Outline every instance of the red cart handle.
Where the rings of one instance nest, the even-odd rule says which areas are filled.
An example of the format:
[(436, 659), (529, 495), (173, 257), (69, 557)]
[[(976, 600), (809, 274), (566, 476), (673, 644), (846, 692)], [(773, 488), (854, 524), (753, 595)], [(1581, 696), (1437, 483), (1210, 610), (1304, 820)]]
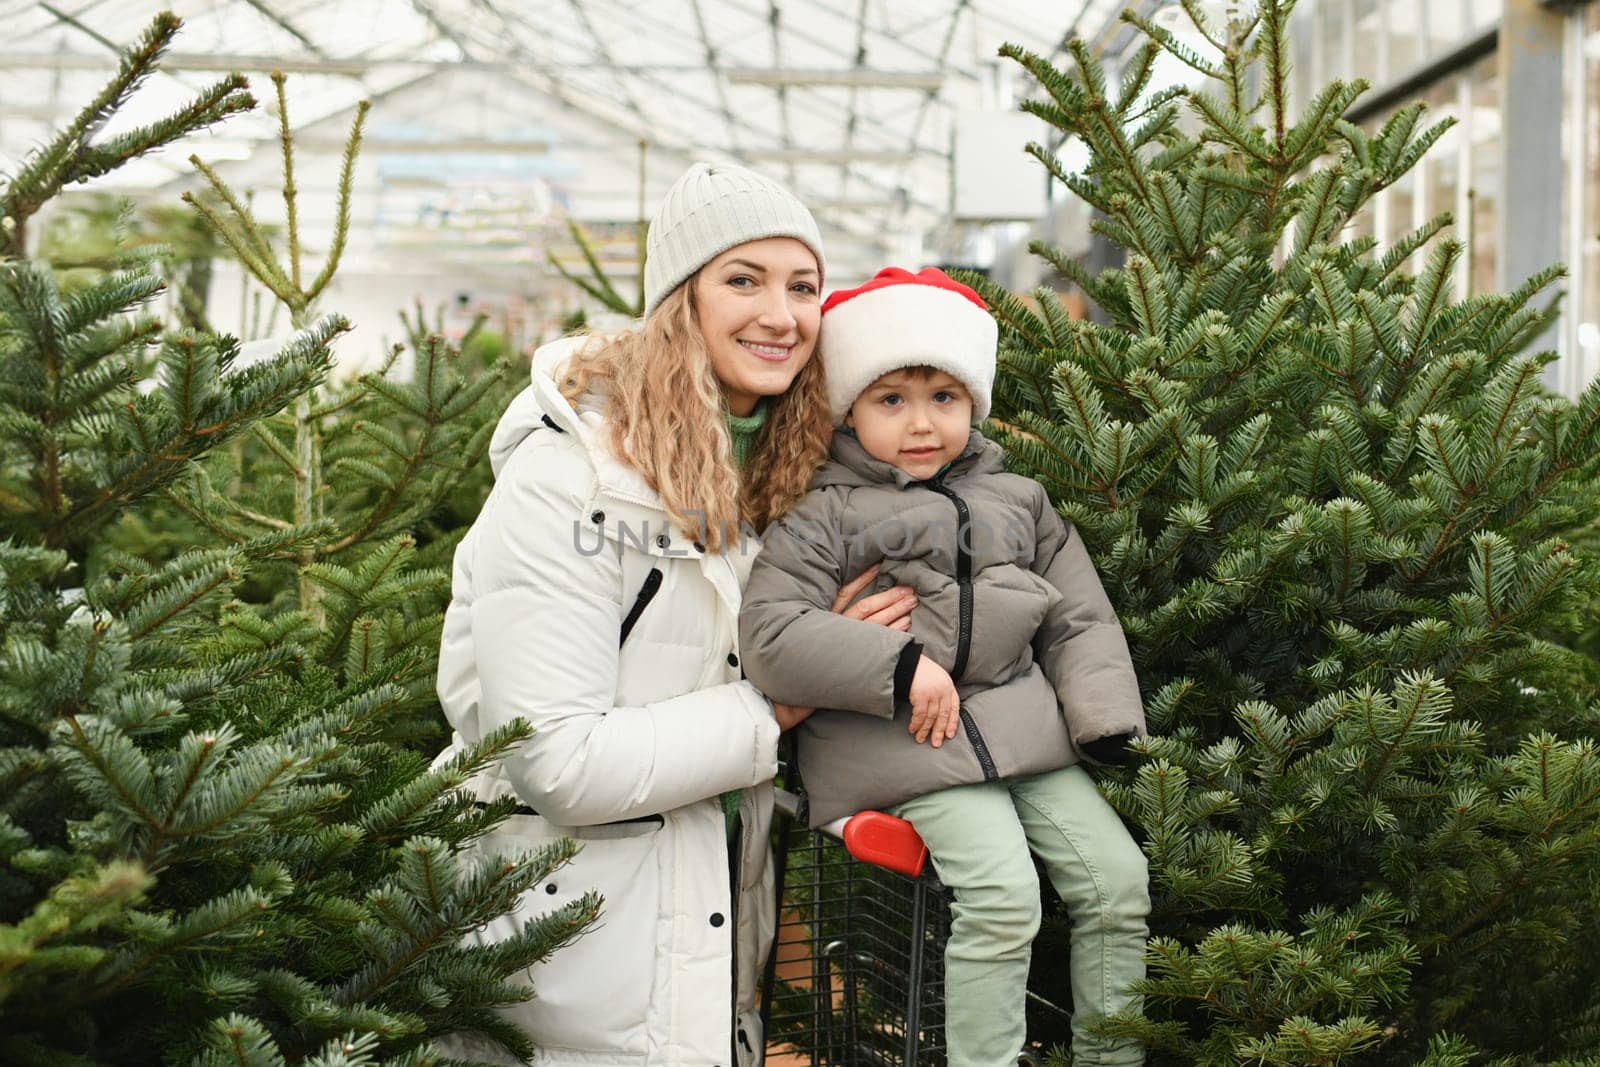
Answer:
[(842, 835), (845, 846), (853, 857), (914, 878), (921, 876), (929, 851), (920, 836), (909, 821), (881, 812), (869, 810), (857, 813), (846, 821)]

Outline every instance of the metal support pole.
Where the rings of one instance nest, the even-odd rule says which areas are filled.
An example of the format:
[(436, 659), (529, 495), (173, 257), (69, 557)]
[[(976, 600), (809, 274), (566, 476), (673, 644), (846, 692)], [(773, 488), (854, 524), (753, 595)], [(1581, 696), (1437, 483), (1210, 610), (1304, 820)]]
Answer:
[(1570, 132), (1566, 180), (1568, 189), (1566, 239), (1569, 295), (1563, 309), (1559, 392), (1575, 400), (1588, 383), (1592, 371), (1589, 354), (1584, 348), (1583, 321), (1596, 311), (1583, 305), (1590, 273), (1585, 252), (1589, 219), (1589, 131), (1593, 104), (1590, 99), (1592, 88), (1587, 79), (1588, 60), (1585, 51), (1586, 24), (1581, 15), (1565, 20), (1565, 47), (1566, 105), (1563, 111), (1567, 128)]
[[(774, 816), (775, 832), (772, 837), (778, 842), (774, 857), (775, 906), (776, 928), (782, 930), (783, 904), (788, 855), (791, 844), (791, 831), (794, 820), (792, 815), (779, 809)], [(762, 1041), (766, 1045), (774, 998), (776, 994), (776, 967), (780, 946), (775, 936), (764, 967), (761, 988), (760, 1018)]]
[(914, 883), (911, 922), (911, 940), (908, 965), (909, 975), (905, 1021), (906, 1027), (903, 1062), (909, 1067), (919, 1062), (922, 999), (924, 990), (924, 960), (927, 913), (927, 883), (920, 878)]
[[(1498, 71), (1502, 95), (1500, 151), (1503, 186), (1499, 197), (1496, 288), (1512, 289), (1557, 259), (1562, 245), (1563, 164), (1561, 143), (1563, 31), (1564, 16), (1547, 8), (1538, 0), (1505, 0), (1499, 38)], [(1557, 330), (1553, 325), (1532, 342), (1534, 351), (1558, 345)], [(1545, 368), (1545, 382), (1552, 390), (1559, 387), (1559, 364)]]
[(823, 866), (826, 855), (820, 833), (811, 833), (810, 838), (810, 870), (811, 950), (811, 1032), (820, 1036), (813, 1042), (810, 1067), (833, 1062), (832, 980), (828, 949), (824, 947), (824, 930), (820, 902), (824, 899)]

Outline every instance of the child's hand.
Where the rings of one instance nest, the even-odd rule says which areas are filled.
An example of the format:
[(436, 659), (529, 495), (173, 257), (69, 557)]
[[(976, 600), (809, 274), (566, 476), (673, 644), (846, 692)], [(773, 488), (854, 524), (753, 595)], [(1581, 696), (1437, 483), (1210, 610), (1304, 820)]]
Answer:
[(908, 728), (919, 744), (932, 738), (933, 748), (941, 747), (945, 739), (954, 737), (959, 723), (960, 699), (951, 677), (944, 668), (924, 655), (919, 660), (909, 691), (912, 713)]

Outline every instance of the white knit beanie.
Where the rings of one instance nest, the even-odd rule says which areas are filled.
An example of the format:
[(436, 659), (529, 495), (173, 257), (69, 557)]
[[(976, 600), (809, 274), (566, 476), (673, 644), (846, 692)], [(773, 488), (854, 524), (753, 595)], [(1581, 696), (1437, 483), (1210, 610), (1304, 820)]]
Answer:
[(792, 237), (804, 243), (817, 257), (819, 276), (825, 268), (820, 232), (809, 210), (780, 183), (736, 165), (695, 162), (672, 186), (656, 211), (648, 230), (644, 285), (646, 318), (670, 292), (716, 256), (745, 242), (774, 237)]
[(876, 379), (892, 371), (922, 364), (946, 372), (966, 386), (972, 395), (974, 424), (989, 415), (996, 364), (998, 326), (978, 293), (933, 267), (915, 273), (889, 266), (859, 288), (836, 291), (823, 303), (819, 347), (824, 360), (833, 423), (840, 424), (858, 397)]

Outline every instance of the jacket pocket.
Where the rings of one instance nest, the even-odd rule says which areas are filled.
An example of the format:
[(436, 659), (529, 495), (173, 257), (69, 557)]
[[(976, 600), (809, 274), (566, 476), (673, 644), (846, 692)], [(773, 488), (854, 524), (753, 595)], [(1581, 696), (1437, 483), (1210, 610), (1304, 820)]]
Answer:
[(658, 640), (646, 633), (648, 626), (641, 626), (622, 648), (619, 663), (615, 701), (620, 706), (640, 706), (677, 697), (706, 686), (707, 661), (711, 658), (710, 640), (698, 641), (690, 639), (681, 644)]
[(754, 1067), (764, 1061), (763, 1032), (759, 1011), (752, 1010), (740, 1014), (735, 1021), (735, 1051), (738, 1067)]
[(641, 1055), (648, 1050), (647, 1025), (659, 941), (661, 817), (657, 816), (596, 827), (560, 828), (537, 816), (513, 816), (484, 841), (489, 850), (534, 849), (569, 835), (582, 845), (575, 859), (523, 895), (515, 912), (490, 924), (479, 936), (490, 944), (511, 936), (526, 922), (595, 890), (603, 897), (599, 921), (588, 932), (525, 973), (535, 992), (533, 999), (505, 1010), (508, 1018), (525, 1030), (539, 1047)]

